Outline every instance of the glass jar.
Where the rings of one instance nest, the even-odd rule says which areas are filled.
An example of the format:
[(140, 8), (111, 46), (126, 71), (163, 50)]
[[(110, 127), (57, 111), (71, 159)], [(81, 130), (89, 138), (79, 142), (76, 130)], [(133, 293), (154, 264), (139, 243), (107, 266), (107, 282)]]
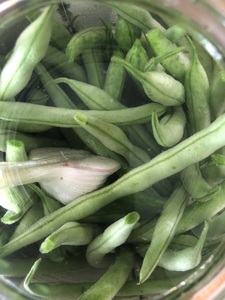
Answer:
[[(4, 299), (39, 299), (38, 297), (66, 299), (76, 299), (96, 281), (101, 290), (82, 296), (106, 299), (222, 299), (224, 295), (225, 270), (224, 255), (225, 246), (223, 224), (224, 208), (222, 191), (224, 183), (223, 173), (224, 155), (222, 151), (225, 143), (212, 140), (208, 147), (198, 144), (193, 152), (184, 142), (197, 134), (200, 140), (210, 132), (203, 128), (191, 128), (195, 119), (191, 106), (194, 98), (205, 98), (200, 95), (208, 81), (209, 98), (218, 97), (210, 107), (210, 122), (214, 123), (224, 112), (223, 103), (218, 101), (224, 89), (225, 20), (225, 2), (221, 0), (214, 1), (170, 0), (99, 0), (65, 1), (9, 0), (0, 2), (0, 68), (3, 76), (10, 76), (8, 82), (0, 81), (1, 151), (2, 155), (1, 178), (2, 199), (10, 204), (1, 203), (0, 254), (1, 293)], [(68, 167), (73, 158), (79, 170), (84, 168), (87, 173), (79, 173), (77, 182), (82, 181), (78, 202), (85, 206), (82, 210), (66, 200), (61, 200), (65, 188), (60, 182), (67, 173), (59, 173), (60, 180), (53, 180), (49, 186), (45, 184), (58, 169), (48, 170), (45, 175), (29, 170), (50, 166)], [(166, 81), (154, 90), (155, 79), (146, 85), (146, 79), (142, 77), (145, 72), (160, 76), (164, 74), (179, 83), (173, 90), (179, 90), (181, 83), (185, 88), (185, 97), (190, 102), (169, 104), (166, 110), (160, 92), (168, 87)], [(43, 240), (57, 230), (75, 221), (89, 228), (78, 244), (71, 242), (71, 234), (68, 230), (60, 234), (60, 239), (52, 237), (61, 245), (49, 254), (43, 250)], [(92, 159), (94, 155), (107, 157), (107, 166), (113, 161), (120, 161), (120, 169), (116, 166), (109, 178), (98, 178), (91, 190), (86, 190), (86, 185), (100, 175), (98, 170), (91, 176), (88, 172), (92, 166), (82, 164), (85, 157)], [(146, 282), (137, 285), (146, 254), (146, 246), (150, 248), (155, 226), (160, 219), (164, 224), (159, 226), (156, 241), (161, 252), (155, 259), (157, 267), (152, 267)], [(178, 113), (179, 125), (183, 130), (179, 141), (174, 142), (175, 126), (163, 135), (158, 122), (169, 112), (172, 118), (175, 108), (181, 105), (184, 112), (185, 122)], [(39, 28), (15, 45), (16, 41), (46, 7), (53, 4), (57, 6), (53, 21), (41, 21), (45, 30)], [(165, 166), (149, 175), (146, 171), (151, 159), (160, 165), (157, 157), (176, 152), (178, 158), (169, 169)], [(144, 114), (147, 121), (137, 121), (135, 107), (148, 105), (149, 97), (158, 103), (151, 119)], [(109, 227), (113, 234), (106, 235), (109, 242), (101, 252), (96, 254), (91, 258), (89, 246)], [(171, 66), (181, 53), (190, 63), (181, 77)], [(23, 205), (25, 210), (14, 212), (9, 208), (15, 197), (30, 198)], [(203, 184), (208, 193), (203, 198), (191, 195), (194, 187)], [(157, 46), (162, 40), (151, 40), (151, 35), (146, 38), (150, 29), (165, 37), (164, 44)], [(161, 259), (167, 250), (173, 253), (174, 263), (162, 263)], [(132, 222), (132, 232), (127, 229), (120, 235), (120, 227), (110, 227), (123, 218), (122, 229)], [(77, 157), (64, 149), (81, 149), (92, 153)], [(67, 48), (73, 36), (81, 36), (80, 32), (87, 34), (89, 40), (75, 41)], [(185, 211), (196, 203), (202, 213), (188, 215)], [(198, 175), (182, 172), (188, 165), (195, 165)], [(114, 75), (109, 75), (109, 67), (112, 56), (119, 57), (114, 63)], [(185, 230), (178, 226), (185, 217), (191, 219)], [(15, 52), (19, 53), (6, 72), (5, 68)], [(175, 197), (173, 192), (180, 190), (177, 205), (171, 206)], [(50, 152), (31, 152), (42, 147), (51, 147)], [(33, 218), (24, 227), (22, 222), (28, 214)], [(198, 110), (203, 114), (198, 119), (204, 119), (205, 109), (204, 103)], [(220, 170), (218, 182), (214, 182), (214, 170)], [(193, 267), (186, 268), (183, 262), (184, 257)], [(200, 240), (204, 240), (198, 252), (195, 247)], [(100, 268), (95, 266), (112, 255)], [(128, 107), (130, 111), (120, 115), (119, 111)], [(143, 179), (138, 178), (136, 170), (143, 172)], [(117, 112), (119, 116), (107, 114), (107, 110)], [(83, 242), (88, 234), (92, 235), (88, 242)], [(180, 253), (192, 249), (185, 257)], [(102, 94), (99, 90), (104, 90), (111, 98)], [(172, 220), (162, 219), (166, 213)], [(128, 174), (134, 175), (135, 181), (130, 180)], [(145, 269), (153, 262), (146, 262)], [(193, 79), (197, 72), (200, 78)], [(97, 97), (103, 102), (94, 102)], [(103, 109), (105, 114), (96, 114)], [(67, 179), (70, 185), (71, 172)], [(122, 63), (125, 56), (128, 63)], [(123, 182), (117, 187), (116, 181)], [(48, 30), (53, 22), (53, 30)], [(112, 90), (112, 82), (117, 88)], [(177, 259), (182, 263), (177, 267)], [(105, 96), (108, 102), (105, 109)], [(225, 140), (221, 134), (219, 140)], [(145, 180), (149, 176), (150, 184)], [(105, 281), (99, 281), (102, 275)], [(27, 158), (28, 153), (35, 153)], [(131, 263), (131, 270), (126, 269)], [(208, 236), (203, 237), (205, 230)], [(136, 71), (132, 67), (136, 63)], [(122, 185), (128, 180), (127, 186)], [(96, 88), (90, 90), (90, 85)], [(202, 154), (207, 147), (206, 154)]]

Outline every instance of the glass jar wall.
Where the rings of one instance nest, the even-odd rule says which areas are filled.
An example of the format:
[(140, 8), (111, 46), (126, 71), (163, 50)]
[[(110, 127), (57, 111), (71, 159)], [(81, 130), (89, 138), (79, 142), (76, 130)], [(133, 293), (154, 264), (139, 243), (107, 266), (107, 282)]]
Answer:
[(0, 97), (1, 151), (0, 212), (1, 216), (0, 237), (0, 273), (4, 287), (1, 291), (9, 300), (13, 292), (20, 299), (151, 299), (214, 299), (223, 294), (224, 260), (225, 155), (224, 50), (224, 18), (225, 10), (223, 1), (155, 1), (151, 0), (41, 1), (0, 1)]

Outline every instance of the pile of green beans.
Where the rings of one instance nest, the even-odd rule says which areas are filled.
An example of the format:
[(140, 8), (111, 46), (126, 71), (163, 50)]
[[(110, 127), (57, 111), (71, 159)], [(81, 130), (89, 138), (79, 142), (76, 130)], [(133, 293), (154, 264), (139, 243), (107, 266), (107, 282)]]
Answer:
[[(108, 300), (126, 297), (154, 295), (166, 292), (185, 280), (205, 262), (209, 256), (223, 240), (225, 211), (225, 73), (218, 61), (213, 60), (206, 50), (179, 25), (171, 26), (146, 10), (137, 6), (112, 0), (98, 0), (103, 4), (112, 9), (116, 15), (115, 24), (105, 24), (84, 28), (78, 25), (79, 16), (71, 20), (74, 26), (68, 28), (55, 17), (59, 10), (55, 4), (40, 12), (30, 13), (25, 20), (28, 25), (20, 34), (13, 49), (9, 49), (6, 57), (0, 53), (0, 148), (5, 160), (0, 163), (0, 216), (0, 276), (20, 279), (23, 292), (18, 299), (26, 299), (33, 296), (48, 299)], [(66, 148), (80, 150), (117, 161), (121, 168), (106, 180), (103, 186), (64, 205), (52, 197), (33, 179), (15, 186), (9, 177), (17, 166), (29, 165), (29, 155), (31, 150), (53, 147), (61, 151)], [(184, 291), (189, 285), (181, 285)]]

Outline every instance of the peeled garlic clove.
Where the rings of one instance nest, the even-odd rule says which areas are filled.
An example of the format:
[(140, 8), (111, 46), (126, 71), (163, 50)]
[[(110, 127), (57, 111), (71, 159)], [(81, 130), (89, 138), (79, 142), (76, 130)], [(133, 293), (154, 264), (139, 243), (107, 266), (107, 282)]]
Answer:
[(120, 167), (119, 163), (111, 159), (96, 156), (92, 156), (81, 160), (73, 161), (69, 161), (60, 166), (54, 170), (55, 176), (40, 182), (39, 183), (43, 190), (44, 190), (50, 195), (62, 203), (67, 204), (71, 202), (77, 198), (83, 195), (93, 191), (99, 188), (104, 183), (108, 176), (112, 174), (117, 171)]

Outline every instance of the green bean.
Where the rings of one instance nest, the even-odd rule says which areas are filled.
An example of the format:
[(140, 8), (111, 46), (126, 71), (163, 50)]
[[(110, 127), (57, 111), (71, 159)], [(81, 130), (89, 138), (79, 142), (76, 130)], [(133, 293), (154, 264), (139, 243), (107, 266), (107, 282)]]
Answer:
[[(172, 56), (162, 61), (161, 63), (168, 72), (175, 78), (179, 80), (183, 81), (185, 75), (190, 66), (190, 60), (185, 53), (179, 53), (177, 54)], [(156, 55), (163, 55), (167, 53), (176, 49), (176, 46), (169, 40), (166, 37), (159, 29), (154, 29), (149, 31), (146, 35), (147, 40), (148, 40)]]
[(58, 247), (62, 245), (70, 245), (77, 246), (86, 245), (90, 243), (96, 235), (100, 233), (100, 229), (96, 226), (91, 225), (87, 224), (83, 224), (75, 222), (69, 222), (64, 225), (54, 232), (43, 241), (40, 247), (40, 252), (43, 253), (47, 253)]
[(128, 52), (134, 43), (136, 39), (140, 38), (141, 34), (141, 29), (135, 25), (131, 23), (119, 15), (118, 14), (117, 19), (115, 25), (115, 39), (120, 48), (125, 52)]
[(225, 217), (225, 213), (223, 210), (221, 213), (214, 216), (208, 221), (209, 223), (209, 230), (207, 235), (207, 239), (214, 240), (220, 239), (220, 238), (224, 236), (225, 230), (224, 231), (225, 225), (225, 220), (224, 215)]
[(184, 134), (184, 131), (186, 122), (186, 118), (182, 108), (178, 107), (176, 107), (172, 113), (165, 116), (159, 121), (157, 114), (153, 113), (152, 122), (153, 134), (158, 143), (159, 144), (164, 147), (171, 147), (178, 143), (182, 138)]
[(5, 280), (2, 278), (0, 278), (0, 282), (1, 296), (3, 299), (8, 299), (6, 298), (17, 300), (28, 300), (31, 298), (26, 294), (14, 284), (10, 282)]
[(211, 122), (210, 110), (209, 105), (209, 82), (205, 71), (199, 61), (197, 53), (195, 48), (193, 44), (189, 38), (192, 51), (192, 59), (190, 68), (187, 72), (185, 78), (185, 82), (186, 98), (188, 110), (188, 115), (190, 119), (189, 126), (189, 130), (193, 133), (198, 131), (204, 128), (208, 127)]
[(149, 60), (148, 55), (141, 42), (140, 39), (136, 39), (136, 40), (130, 49), (127, 53), (126, 57), (126, 61), (127, 61), (135, 68), (142, 72), (144, 72), (144, 68), (148, 61)]
[(82, 57), (83, 61), (86, 71), (88, 79), (88, 83), (97, 87), (102, 88), (103, 88), (104, 83), (105, 79), (105, 69), (103, 57), (103, 53), (102, 53), (100, 48), (96, 48), (92, 49), (87, 49), (82, 53)]
[(61, 203), (60, 203), (53, 198), (45, 194), (38, 186), (34, 184), (30, 184), (29, 187), (31, 189), (37, 194), (42, 202), (43, 207), (43, 211), (45, 216), (48, 215), (54, 211), (55, 211), (61, 207), (62, 207)]
[[(27, 84), (31, 77), (33, 71), (35, 67), (38, 63), (44, 56), (48, 46), (50, 40), (52, 24), (52, 17), (55, 10), (55, 6), (51, 6), (44, 11), (37, 20), (32, 23), (22, 32), (17, 41), (12, 54), (3, 69), (1, 74), (0, 81), (0, 98), (2, 101), (9, 100), (18, 94)], [(29, 40), (29, 46), (26, 45)]]
[(218, 71), (214, 77), (210, 89), (210, 107), (212, 114), (213, 118), (215, 119), (223, 113), (225, 112), (224, 96), (225, 92), (225, 72), (223, 71)]
[[(12, 240), (18, 237), (24, 233), (30, 226), (36, 222), (37, 222), (44, 216), (43, 207), (42, 203), (40, 201), (36, 201), (32, 207), (25, 213), (23, 217), (18, 224), (13, 234), (11, 235), (10, 240)], [(38, 200), (37, 198), (36, 196), (36, 200)]]
[(141, 283), (147, 280), (159, 262), (163, 254), (172, 240), (175, 233), (176, 227), (180, 219), (181, 219), (189, 197), (183, 187), (179, 186), (180, 187), (176, 188), (166, 204), (155, 226), (153, 234), (151, 243), (144, 258), (140, 272), (140, 277), (139, 282)]
[[(58, 228), (67, 222), (72, 221), (77, 221), (99, 210), (99, 209), (116, 200), (127, 195), (133, 194), (146, 189), (155, 183), (161, 180), (179, 172), (188, 166), (204, 159), (220, 148), (224, 146), (225, 142), (224, 140), (225, 116), (222, 116), (216, 119), (207, 129), (202, 130), (188, 138), (172, 148), (163, 152), (147, 163), (130, 171), (112, 184), (89, 194), (81, 197), (74, 202), (41, 219), (31, 227), (27, 227), (27, 231), (19, 237), (0, 248), (0, 257), (3, 257), (25, 246), (41, 239), (45, 237)], [(212, 199), (204, 204), (204, 207), (209, 205), (211, 214), (219, 209), (218, 206), (222, 207), (221, 200), (221, 191), (224, 193), (222, 186), (220, 191), (215, 198), (220, 200), (219, 204)], [(203, 221), (209, 218), (202, 213), (207, 211), (201, 207), (200, 213), (195, 217), (194, 222), (199, 222), (201, 217)], [(191, 210), (192, 215), (188, 217), (188, 223), (185, 214), (182, 219), (183, 224), (182, 226), (190, 224), (190, 219), (192, 225), (194, 213)], [(178, 224), (177, 233), (181, 231), (181, 225)], [(215, 205), (213, 210), (211, 206), (212, 202)]]
[[(23, 286), (24, 284), (24, 289), (32, 295), (38, 296), (42, 298), (44, 298), (48, 297), (48, 299), (59, 299), (58, 296), (63, 298), (67, 297), (69, 291), (70, 296), (78, 298), (82, 293), (85, 290), (90, 287), (91, 284), (75, 284), (71, 285), (65, 284), (59, 284), (61, 285), (54, 284), (32, 283), (32, 280), (40, 266), (42, 265), (42, 260), (41, 258), (36, 261), (35, 262), (28, 273), (24, 281)], [(72, 286), (72, 292), (70, 288), (70, 287)]]
[[(114, 56), (113, 61), (120, 63), (141, 83), (144, 89), (146, 94), (151, 100), (162, 104), (166, 106), (176, 106), (182, 104), (184, 101), (185, 96), (184, 95), (184, 88), (182, 84), (166, 73), (153, 71), (144, 73), (137, 70), (133, 68), (133, 66), (124, 60), (121, 59)], [(162, 91), (162, 89), (165, 90), (166, 91)]]
[[(147, 122), (151, 121), (151, 116), (155, 111), (159, 116), (164, 113), (166, 109), (163, 105), (155, 103), (147, 104), (133, 108), (124, 108), (120, 110), (105, 111), (93, 110), (83, 110), (49, 107), (38, 105), (24, 103), (0, 102), (0, 106), (1, 110), (0, 115), (0, 120), (8, 120), (17, 123), (17, 121), (22, 120), (24, 124), (33, 124), (69, 128), (76, 127), (78, 124), (74, 121), (74, 116), (76, 113), (83, 112), (91, 116), (112, 124), (123, 126), (126, 125), (147, 123)], [(32, 137), (27, 134), (18, 133), (13, 131), (3, 131), (13, 135), (15, 132), (16, 136), (32, 141)], [(43, 137), (40, 140), (43, 139), (43, 143), (48, 143), (48, 139)], [(52, 138), (49, 139), (51, 140), (54, 145), (57, 141)], [(64, 142), (62, 141), (58, 141), (59, 144)], [(35, 143), (35, 139), (33, 137), (33, 143)], [(25, 143), (27, 148), (29, 145)], [(37, 142), (39, 140), (37, 136)]]
[(6, 144), (7, 140), (16, 139), (16, 140), (20, 140), (24, 144), (26, 152), (30, 152), (33, 149), (44, 147), (52, 146), (59, 147), (68, 147), (68, 144), (63, 140), (37, 135), (34, 136), (30, 134), (21, 133), (16, 131), (10, 130), (0, 130), (0, 151), (6, 152)]
[[(124, 84), (125, 84), (126, 74), (124, 67), (119, 64), (114, 62), (110, 59), (110, 62), (107, 69), (106, 74), (104, 85), (103, 89), (114, 99), (118, 101), (120, 101), (122, 95)], [(118, 48), (116, 48), (113, 53), (113, 56), (117, 56), (123, 58), (124, 58), (124, 55), (122, 51)]]
[(165, 30), (163, 26), (153, 18), (149, 12), (145, 9), (139, 6), (129, 3), (118, 2), (109, 0), (98, 0), (98, 2), (103, 3), (103, 4), (108, 6), (118, 13), (118, 15), (119, 15), (128, 21), (132, 24), (138, 27), (144, 32), (146, 32), (153, 28), (158, 28), (163, 31)]
[[(1, 198), (1, 205), (8, 210), (2, 218), (1, 217), (1, 222), (7, 224), (12, 224), (18, 221), (24, 214), (34, 203), (35, 199), (33, 199), (34, 193), (30, 189), (26, 187), (22, 187), (18, 186), (19, 187), (15, 187), (3, 189), (0, 190)], [(22, 142), (13, 140), (8, 140), (6, 146), (6, 162), (19, 162), (27, 160), (27, 155), (24, 146)]]
[(181, 179), (185, 188), (192, 197), (194, 199), (198, 201), (206, 201), (210, 200), (213, 196), (215, 194), (219, 192), (220, 188), (220, 186), (214, 186), (209, 185), (203, 177), (199, 168), (198, 164), (194, 164), (194, 165), (189, 166), (182, 171), (181, 174)]
[(148, 61), (144, 68), (145, 73), (146, 72), (151, 71), (165, 71), (164, 67), (160, 64), (160, 63), (167, 59), (172, 57), (173, 56), (178, 54), (184, 50), (186, 49), (183, 47), (176, 47), (170, 51), (165, 53), (161, 55), (156, 56), (156, 57), (154, 56)]
[(220, 191), (211, 198), (210, 201), (204, 202), (198, 202), (196, 201), (188, 205), (184, 213), (182, 218), (179, 223), (177, 227), (176, 232), (178, 234), (185, 232), (192, 229), (200, 224), (206, 220), (208, 220), (224, 209), (225, 205), (223, 196), (225, 187), (224, 182), (221, 184), (221, 188)]
[(209, 226), (207, 222), (205, 222), (205, 224), (201, 234), (196, 245), (189, 247), (179, 251), (167, 250), (162, 256), (159, 262), (159, 266), (171, 271), (181, 271), (183, 272), (192, 269), (196, 267), (200, 264), (202, 257), (202, 256), (201, 252), (205, 242), (208, 231)]
[(95, 26), (97, 27), (92, 27), (86, 28), (82, 30), (75, 34), (67, 45), (66, 50), (67, 58), (69, 62), (71, 62), (75, 60), (79, 55), (83, 53), (84, 50), (91, 48), (95, 48), (96, 46), (100, 46), (100, 47), (105, 44), (106, 44), (107, 40), (106, 32), (106, 28)]
[(121, 245), (125, 243), (130, 233), (138, 221), (139, 217), (138, 213), (132, 212), (108, 226), (103, 233), (99, 235), (88, 245), (86, 255), (87, 260), (89, 264), (95, 267), (100, 267), (102, 262), (106, 258), (105, 255), (111, 252), (115, 249)]
[(65, 54), (62, 52), (51, 46), (49, 46), (47, 52), (45, 56), (42, 60), (42, 62), (47, 63), (47, 64), (52, 66), (51, 73), (55, 74), (56, 73), (64, 74), (65, 76), (70, 78), (73, 79), (85, 82), (87, 82), (87, 75), (83, 67), (78, 64), (79, 63), (73, 62), (68, 62)]
[[(59, 275), (62, 272), (76, 271), (80, 272), (81, 269), (85, 269), (89, 268), (89, 266), (85, 259), (81, 257), (77, 261), (77, 258), (73, 257), (67, 258), (63, 262), (59, 262), (55, 263), (46, 258), (42, 258), (42, 262), (39, 267), (37, 272), (37, 276), (42, 276), (42, 278), (51, 274)], [(16, 258), (0, 259), (0, 274), (6, 277), (10, 277), (19, 278), (25, 277), (35, 262), (37, 258)], [(96, 268), (95, 271), (96, 273)]]
[(128, 249), (124, 249), (122, 248), (119, 253), (115, 260), (115, 263), (111, 265), (102, 277), (93, 285), (89, 289), (83, 293), (79, 299), (82, 300), (88, 299), (89, 300), (93, 300), (97, 299), (102, 300), (108, 300), (112, 299), (116, 296), (118, 292), (127, 280), (134, 265), (134, 256), (132, 252)]
[(26, 95), (26, 101), (33, 104), (42, 105), (46, 105), (49, 99), (48, 95), (41, 89), (36, 89), (31, 90), (30, 89)]
[(8, 227), (7, 227), (3, 225), (1, 225), (0, 230), (0, 246), (2, 246), (8, 242), (10, 237), (11, 233)]
[(107, 106), (107, 110), (114, 110), (124, 108), (124, 106), (120, 103), (112, 98), (108, 93), (101, 89), (97, 87), (90, 84), (85, 83), (61, 77), (54, 80), (55, 83), (64, 83), (68, 84), (87, 106), (90, 109), (101, 110), (105, 110)]
[[(64, 51), (67, 43), (69, 43), (69, 42), (72, 37), (68, 30), (66, 29), (64, 25), (55, 18), (53, 18), (52, 23), (52, 24), (51, 43), (60, 50)], [(26, 17), (31, 21), (35, 21), (35, 19), (39, 16), (39, 12), (35, 11), (33, 11)]]
[(180, 27), (181, 26), (176, 24), (171, 26), (164, 32), (164, 34), (168, 40), (169, 39), (171, 42), (175, 43), (179, 42), (186, 34), (186, 30), (184, 28)]
[(147, 153), (140, 148), (132, 144), (122, 130), (118, 127), (114, 125), (100, 120), (83, 113), (76, 113), (75, 118), (76, 122), (91, 134), (93, 135), (100, 141), (108, 148), (113, 151), (123, 156), (129, 163), (133, 167), (137, 166), (148, 161), (150, 159)]

